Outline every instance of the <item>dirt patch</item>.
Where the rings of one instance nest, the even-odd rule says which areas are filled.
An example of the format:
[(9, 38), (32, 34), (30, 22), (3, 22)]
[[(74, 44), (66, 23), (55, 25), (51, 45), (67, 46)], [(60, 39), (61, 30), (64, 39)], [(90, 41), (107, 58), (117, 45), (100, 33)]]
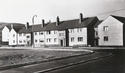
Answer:
[(42, 60), (40, 61), (45, 60), (50, 60), (51, 59), (64, 57), (76, 55), (83, 54), (89, 53), (87, 52), (82, 52), (84, 51), (80, 52), (74, 52), (66, 51), (68, 52), (64, 51), (43, 51), (29, 50), (1, 50), (0, 53), (0, 66), (9, 65), (17, 64), (30, 62), (37, 61)]

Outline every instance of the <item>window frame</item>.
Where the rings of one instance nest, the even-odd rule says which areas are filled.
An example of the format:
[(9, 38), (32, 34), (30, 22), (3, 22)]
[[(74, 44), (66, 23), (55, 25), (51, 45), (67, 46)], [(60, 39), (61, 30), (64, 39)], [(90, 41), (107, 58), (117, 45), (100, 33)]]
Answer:
[(78, 42), (83, 42), (83, 37), (78, 37)]
[(71, 37), (71, 42), (74, 42), (75, 38), (73, 37)]
[(104, 42), (108, 42), (109, 41), (109, 37), (108, 36), (104, 36), (103, 39)]

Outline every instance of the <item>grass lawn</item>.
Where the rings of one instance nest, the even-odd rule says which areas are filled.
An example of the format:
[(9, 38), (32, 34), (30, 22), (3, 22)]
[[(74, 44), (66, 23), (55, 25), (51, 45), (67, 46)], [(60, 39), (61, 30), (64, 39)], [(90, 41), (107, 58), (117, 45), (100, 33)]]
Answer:
[(0, 50), (0, 66), (9, 65), (23, 63), (35, 61), (42, 60), (40, 61), (45, 60), (46, 60), (50, 59), (63, 57), (75, 55), (83, 54), (87, 54), (89, 52), (85, 52), (81, 51), (82, 52), (78, 51), (80, 52), (72, 51), (45, 51), (39, 50), (41, 51), (37, 50)]

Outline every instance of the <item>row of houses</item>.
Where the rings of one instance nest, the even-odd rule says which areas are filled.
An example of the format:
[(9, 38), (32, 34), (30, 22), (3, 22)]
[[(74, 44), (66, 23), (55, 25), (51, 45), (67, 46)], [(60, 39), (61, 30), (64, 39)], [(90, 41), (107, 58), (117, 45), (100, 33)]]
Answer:
[(28, 23), (24, 25), (15, 25), (11, 24), (7, 26), (5, 26), (2, 30), (2, 42), (7, 45), (12, 46), (32, 46), (36, 47), (51, 46), (123, 46), (125, 45), (124, 33), (124, 27), (125, 19), (124, 17), (114, 16), (112, 15), (110, 16), (106, 19), (102, 21), (101, 21), (96, 17), (83, 17), (83, 15), (84, 14), (80, 13), (79, 19), (68, 20), (66, 21), (61, 21), (59, 17), (57, 15), (56, 22), (53, 22), (45, 23), (45, 20), (42, 20), (42, 24), (30, 25)]

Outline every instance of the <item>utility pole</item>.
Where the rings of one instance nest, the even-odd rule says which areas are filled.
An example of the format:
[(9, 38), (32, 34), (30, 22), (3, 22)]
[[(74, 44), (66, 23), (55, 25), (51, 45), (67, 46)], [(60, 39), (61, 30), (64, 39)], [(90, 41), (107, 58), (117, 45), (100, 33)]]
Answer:
[(31, 41), (32, 45), (31, 43), (33, 49), (34, 46), (34, 37), (33, 28), (34, 22), (34, 18), (38, 16), (36, 15), (35, 14), (32, 18), (32, 28), (31, 37)]

